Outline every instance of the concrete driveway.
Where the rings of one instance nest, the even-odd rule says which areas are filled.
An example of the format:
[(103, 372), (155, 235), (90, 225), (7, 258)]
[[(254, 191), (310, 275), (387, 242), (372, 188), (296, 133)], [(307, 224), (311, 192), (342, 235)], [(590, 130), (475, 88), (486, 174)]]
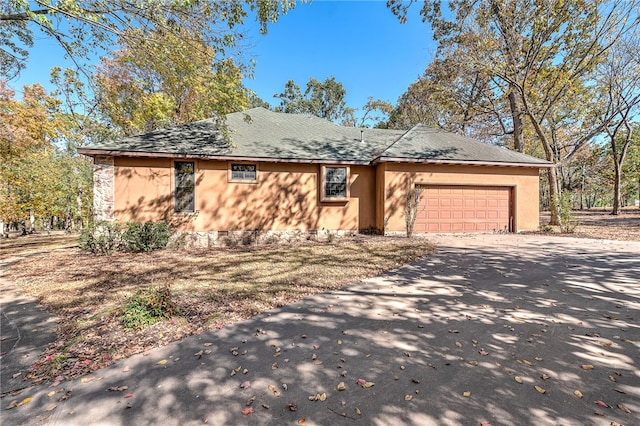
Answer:
[[(529, 235), (432, 236), (439, 248), (436, 254), (392, 272), (264, 314), (252, 319), (129, 358), (85, 378), (26, 389), (21, 394), (2, 397), (0, 418), (4, 424), (143, 424), (184, 425), (194, 424), (419, 425), (583, 425), (640, 425), (640, 242), (631, 243)], [(6, 410), (9, 405), (22, 402), (21, 406)]]

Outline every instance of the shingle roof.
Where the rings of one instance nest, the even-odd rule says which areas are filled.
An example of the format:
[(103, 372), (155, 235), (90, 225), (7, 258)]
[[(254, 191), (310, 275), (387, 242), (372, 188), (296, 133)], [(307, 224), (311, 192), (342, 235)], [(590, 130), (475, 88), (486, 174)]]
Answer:
[(247, 111), (228, 114), (226, 121), (232, 144), (227, 143), (213, 118), (82, 148), (78, 150), (81, 154), (92, 155), (108, 154), (112, 155), (190, 157), (217, 159), (242, 159), (279, 161), (369, 164), (373, 161), (466, 162), (496, 163), (515, 165), (539, 165), (543, 167), (550, 164), (542, 160), (449, 133), (419, 125), (407, 132), (401, 130), (367, 129), (341, 126), (310, 115), (277, 113), (261, 108), (255, 108)]
[(379, 161), (390, 161), (435, 162), (463, 162), (486, 163), (517, 164), (521, 163), (536, 164), (543, 166), (549, 165), (547, 161), (507, 149), (491, 145), (453, 133), (432, 128), (419, 124), (407, 132), (380, 155)]

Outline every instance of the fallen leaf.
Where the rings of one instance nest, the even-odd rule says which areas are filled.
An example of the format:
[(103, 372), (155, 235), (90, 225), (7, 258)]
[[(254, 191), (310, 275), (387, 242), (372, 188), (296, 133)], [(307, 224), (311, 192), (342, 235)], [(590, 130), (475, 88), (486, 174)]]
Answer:
[(605, 402), (601, 400), (597, 400), (593, 402), (599, 406), (606, 408), (610, 408), (610, 406)]
[(116, 391), (121, 392), (128, 389), (128, 386), (112, 386), (114, 387), (110, 387), (106, 390), (111, 391)]
[(580, 365), (582, 366), (580, 367), (584, 370), (591, 370), (595, 367), (594, 366), (589, 364)]
[(543, 360), (544, 359), (540, 357), (536, 357), (535, 360), (539, 362), (542, 362)]
[(293, 412), (297, 411), (297, 405), (293, 403), (289, 403), (287, 406), (288, 409)]
[(453, 330), (448, 330), (449, 333), (453, 333), (454, 334), (459, 333), (459, 330), (455, 329), (451, 329)]
[(541, 394), (545, 394), (546, 392), (546, 390), (538, 386), (535, 386), (536, 391), (537, 391)]
[(253, 396), (248, 400), (247, 401), (244, 405), (248, 407), (251, 406), (256, 399), (256, 396), (255, 395)]
[(130, 398), (134, 396), (134, 394), (132, 393), (128, 393), (124, 395), (124, 398)]
[(57, 407), (57, 405), (53, 404), (51, 405), (45, 409), (47, 410), (45, 411), (52, 411), (56, 409)]
[(617, 379), (613, 376), (609, 376), (609, 380), (613, 382), (617, 382)]
[(574, 395), (578, 398), (582, 399), (583, 398), (583, 394), (578, 390), (575, 390), (574, 393)]
[(14, 400), (4, 409), (7, 410), (14, 408), (18, 406), (18, 401), (16, 400)]
[(492, 425), (488, 422), (483, 421), (483, 422), (480, 423), (480, 426), (490, 426)]
[(356, 382), (358, 385), (363, 386), (366, 382), (367, 381), (361, 378), (359, 378)]
[(547, 380), (551, 378), (550, 376), (545, 373), (544, 373), (540, 376), (542, 380)]
[(355, 412), (357, 415), (361, 415), (362, 414), (361, 410), (357, 407), (355, 408)]
[(267, 410), (270, 409), (270, 406), (264, 403), (262, 403), (261, 406), (265, 409)]
[(463, 391), (463, 396), (465, 397), (469, 397), (471, 396), (471, 392), (469, 391), (465, 391), (464, 393)]
[(624, 412), (628, 414), (632, 413), (631, 412), (631, 410), (622, 404), (618, 404), (617, 407)]
[(250, 388), (251, 384), (250, 381), (245, 381), (240, 384), (240, 388), (245, 389), (246, 389)]
[[(203, 346), (207, 347), (212, 346), (212, 343), (208, 342), (206, 343), (204, 343)], [(237, 348), (236, 349), (237, 351)]]
[(487, 356), (489, 353), (483, 349), (482, 349), (478, 352), (483, 356)]
[(531, 362), (527, 360), (523, 360), (523, 363), (529, 366), (532, 366), (532, 363)]
[(369, 388), (374, 386), (376, 384), (373, 382), (366, 382), (361, 386), (364, 388)]
[(159, 365), (163, 365), (167, 364), (168, 361), (165, 359), (163, 359), (159, 361), (155, 364)]
[(244, 415), (248, 415), (253, 413), (254, 411), (252, 407), (246, 407), (242, 410), (242, 414)]
[(299, 419), (298, 420), (298, 424), (302, 425), (306, 425), (306, 420), (305, 418), (301, 418)]
[(455, 344), (458, 348), (462, 348), (462, 344), (458, 341), (456, 341)]
[(626, 394), (626, 392), (618, 388), (616, 388), (612, 389), (616, 392), (623, 394)]
[(344, 382), (341, 382), (338, 384), (336, 389), (339, 391), (344, 391), (346, 387)]
[(320, 349), (320, 345), (316, 344), (314, 345), (313, 346), (314, 350), (318, 350)]
[(413, 398), (413, 396), (408, 394), (406, 396), (405, 394), (404, 400), (407, 401), (411, 401)]
[(280, 392), (277, 390), (276, 386), (272, 385), (269, 385), (268, 388), (276, 397), (278, 397), (280, 396)]
[(522, 379), (518, 376), (515, 376), (514, 379), (516, 382), (521, 384), (522, 383), (523, 383)]

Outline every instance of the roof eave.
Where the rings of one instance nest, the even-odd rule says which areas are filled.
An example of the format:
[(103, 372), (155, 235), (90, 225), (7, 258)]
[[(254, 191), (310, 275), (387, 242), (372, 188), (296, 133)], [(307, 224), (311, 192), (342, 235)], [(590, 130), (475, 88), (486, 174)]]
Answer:
[(273, 157), (253, 157), (226, 155), (190, 154), (172, 153), (145, 152), (137, 151), (131, 151), (100, 149), (83, 148), (78, 148), (77, 152), (84, 155), (91, 156), (115, 156), (128, 157), (147, 158), (196, 159), (203, 160), (226, 161), (260, 162), (281, 163), (312, 164), (358, 165), (371, 165), (370, 161), (354, 160), (320, 159), (277, 158)]
[(491, 161), (459, 160), (425, 159), (396, 157), (378, 157), (371, 163), (375, 165), (379, 163), (388, 162), (404, 163), (425, 164), (459, 165), (495, 166), (510, 167), (524, 167), (547, 168), (552, 168), (556, 166), (552, 163), (508, 162)]

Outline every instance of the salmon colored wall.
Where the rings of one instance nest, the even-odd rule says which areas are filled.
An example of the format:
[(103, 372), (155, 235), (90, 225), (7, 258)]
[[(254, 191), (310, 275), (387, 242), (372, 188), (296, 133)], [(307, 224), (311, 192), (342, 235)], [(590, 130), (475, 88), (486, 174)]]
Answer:
[(379, 164), (376, 168), (365, 166), (350, 166), (350, 197), (348, 201), (336, 202), (320, 202), (320, 165), (281, 163), (258, 163), (258, 180), (254, 183), (228, 182), (228, 163), (219, 161), (196, 161), (195, 213), (174, 213), (173, 184), (173, 161), (169, 159), (156, 159), (115, 157), (115, 219), (123, 223), (130, 221), (164, 220), (171, 221), (177, 229), (186, 231), (295, 230), (359, 230), (371, 227), (383, 229), (386, 217), (388, 221), (386, 231), (405, 231), (404, 212), (406, 191), (413, 183), (430, 184), (437, 183), (450, 184), (514, 186), (515, 218), (516, 231), (538, 229), (538, 168), (472, 166), (428, 165), (385, 163)]
[(414, 184), (454, 184), (475, 185), (514, 186), (515, 220), (515, 231), (537, 230), (539, 225), (539, 172), (537, 168), (481, 166), (426, 165), (387, 163), (384, 178), (385, 191), (384, 216), (389, 218), (388, 227), (384, 230), (394, 232), (401, 232), (406, 231), (405, 216), (406, 191)]
[(258, 163), (258, 182), (228, 182), (228, 162), (214, 161), (195, 161), (196, 171), (195, 213), (173, 213), (173, 164), (171, 160), (116, 158), (115, 165), (115, 216), (119, 222), (155, 220), (170, 220), (179, 230), (190, 231), (237, 230), (357, 230), (375, 225), (375, 173), (372, 168), (361, 166), (350, 166), (350, 197), (348, 201), (336, 202), (319, 202), (319, 179), (321, 166), (305, 164)]
[(150, 220), (157, 221), (170, 220), (173, 213), (173, 199), (171, 195), (172, 188), (171, 183), (172, 163), (171, 159), (140, 159), (121, 157), (114, 157), (115, 174), (114, 181), (114, 214), (116, 219), (122, 223), (130, 221), (144, 222)]

